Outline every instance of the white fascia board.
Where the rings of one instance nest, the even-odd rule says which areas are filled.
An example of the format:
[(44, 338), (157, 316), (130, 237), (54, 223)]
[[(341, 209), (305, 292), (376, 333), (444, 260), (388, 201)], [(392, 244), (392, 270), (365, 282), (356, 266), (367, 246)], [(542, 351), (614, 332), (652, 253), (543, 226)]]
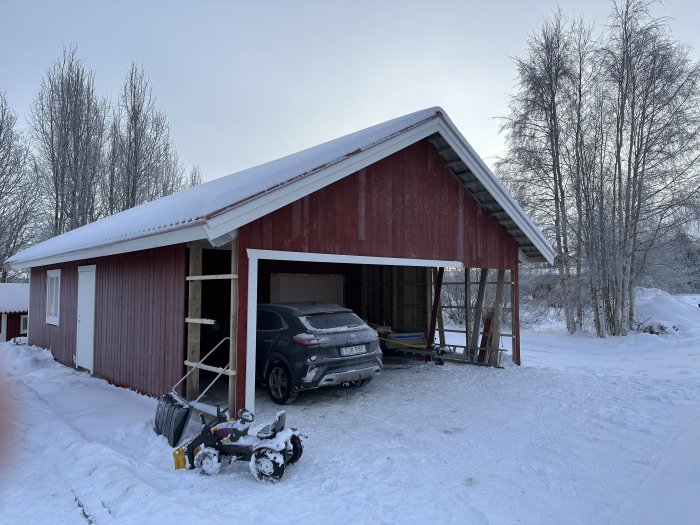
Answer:
[(357, 154), (346, 158), (319, 171), (270, 192), (208, 220), (205, 228), (208, 239), (213, 240), (223, 235), (302, 198), (362, 169), (437, 132), (440, 119), (436, 118), (428, 121)]
[(51, 256), (27, 260), (13, 261), (9, 264), (12, 269), (23, 269), (60, 263), (132, 252), (188, 242), (207, 238), (203, 225), (196, 225), (173, 231), (110, 244)]
[(554, 250), (542, 233), (532, 222), (519, 205), (495, 177), (481, 159), (461, 135), (456, 132), (444, 119), (439, 120), (439, 132), (445, 140), (453, 149), (492, 196), (535, 246), (551, 265), (554, 261)]
[(406, 266), (421, 267), (453, 267), (460, 268), (464, 267), (463, 262), (459, 261), (430, 260), (422, 259), (398, 258), (331, 254), (321, 253), (299, 252), (267, 250), (253, 249), (247, 249), (248, 259), (257, 259), (311, 262), (356, 264), (371, 265)]

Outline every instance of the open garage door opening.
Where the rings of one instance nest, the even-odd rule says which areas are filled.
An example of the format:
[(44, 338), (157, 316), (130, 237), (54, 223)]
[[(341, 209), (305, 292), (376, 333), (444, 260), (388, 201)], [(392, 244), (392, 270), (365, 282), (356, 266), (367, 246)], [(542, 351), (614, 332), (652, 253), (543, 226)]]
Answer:
[[(255, 406), (256, 393), (270, 398), (269, 363), (257, 362), (261, 354), (259, 346), (274, 340), (275, 336), (271, 335), (275, 328), (281, 333), (290, 322), (282, 312), (268, 305), (279, 303), (304, 303), (313, 310), (317, 303), (334, 304), (347, 309), (379, 333), (384, 349), (388, 345), (398, 348), (406, 339), (400, 336), (406, 335), (413, 338), (406, 345), (406, 349), (425, 349), (433, 317), (434, 287), (432, 273), (434, 268), (447, 266), (460, 267), (458, 261), (435, 261), (290, 252), (279, 252), (249, 249), (247, 334), (246, 369), (246, 405), (249, 409)], [(288, 344), (289, 336), (281, 339), (282, 346)], [(356, 383), (364, 379), (359, 376), (354, 380), (346, 381)], [(269, 315), (271, 311), (278, 314), (281, 320)], [(339, 383), (332, 380), (328, 384), (335, 386)], [(345, 347), (363, 346), (349, 343)], [(258, 315), (265, 316), (262, 325)], [(255, 387), (265, 383), (265, 389)], [(276, 322), (267, 327), (273, 318)], [(311, 370), (314, 363), (307, 363)]]

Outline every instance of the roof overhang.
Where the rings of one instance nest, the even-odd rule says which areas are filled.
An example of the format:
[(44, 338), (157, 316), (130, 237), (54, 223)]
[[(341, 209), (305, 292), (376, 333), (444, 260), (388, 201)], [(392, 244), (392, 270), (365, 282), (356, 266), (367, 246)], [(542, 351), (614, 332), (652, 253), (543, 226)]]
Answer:
[(121, 241), (82, 250), (68, 252), (45, 257), (14, 262), (10, 265), (4, 265), (12, 269), (21, 269), (58, 264), (66, 262), (120, 254), (178, 244), (207, 238), (203, 225), (199, 224), (159, 234), (146, 236), (125, 241)]

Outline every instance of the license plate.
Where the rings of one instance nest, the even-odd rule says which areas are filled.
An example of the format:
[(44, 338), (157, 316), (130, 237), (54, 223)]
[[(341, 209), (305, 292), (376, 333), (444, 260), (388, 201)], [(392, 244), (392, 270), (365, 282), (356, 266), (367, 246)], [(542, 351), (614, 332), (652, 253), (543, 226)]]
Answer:
[(340, 348), (340, 352), (342, 356), (348, 356), (360, 354), (366, 351), (365, 345), (355, 345), (357, 346), (343, 347)]

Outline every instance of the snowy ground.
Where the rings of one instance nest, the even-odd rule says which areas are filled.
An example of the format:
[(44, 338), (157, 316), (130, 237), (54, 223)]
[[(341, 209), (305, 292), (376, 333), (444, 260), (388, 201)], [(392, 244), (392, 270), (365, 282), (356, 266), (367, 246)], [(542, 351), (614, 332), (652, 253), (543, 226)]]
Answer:
[[(306, 434), (304, 457), (275, 485), (260, 484), (242, 464), (224, 468), (218, 476), (207, 478), (193, 472), (172, 471), (171, 448), (151, 431), (156, 402), (54, 363), (47, 351), (8, 344), (0, 345), (0, 369), (4, 398), (14, 406), (12, 416), (2, 418), (14, 426), (0, 458), (0, 523), (161, 523), (170, 520), (185, 523), (271, 523), (292, 522), (561, 524), (620, 523), (698, 523), (700, 512), (700, 342), (700, 296), (677, 299), (648, 290), (640, 298), (640, 309), (677, 325), (679, 330), (662, 336), (644, 334), (601, 340), (587, 335), (567, 336), (558, 331), (527, 331), (523, 338), (523, 367), (507, 366), (502, 370), (451, 364), (441, 367), (416, 361), (387, 360), (386, 373), (361, 390), (328, 389), (307, 393), (287, 408), (289, 422)], [(257, 417), (261, 424), (277, 410), (260, 391)]]

